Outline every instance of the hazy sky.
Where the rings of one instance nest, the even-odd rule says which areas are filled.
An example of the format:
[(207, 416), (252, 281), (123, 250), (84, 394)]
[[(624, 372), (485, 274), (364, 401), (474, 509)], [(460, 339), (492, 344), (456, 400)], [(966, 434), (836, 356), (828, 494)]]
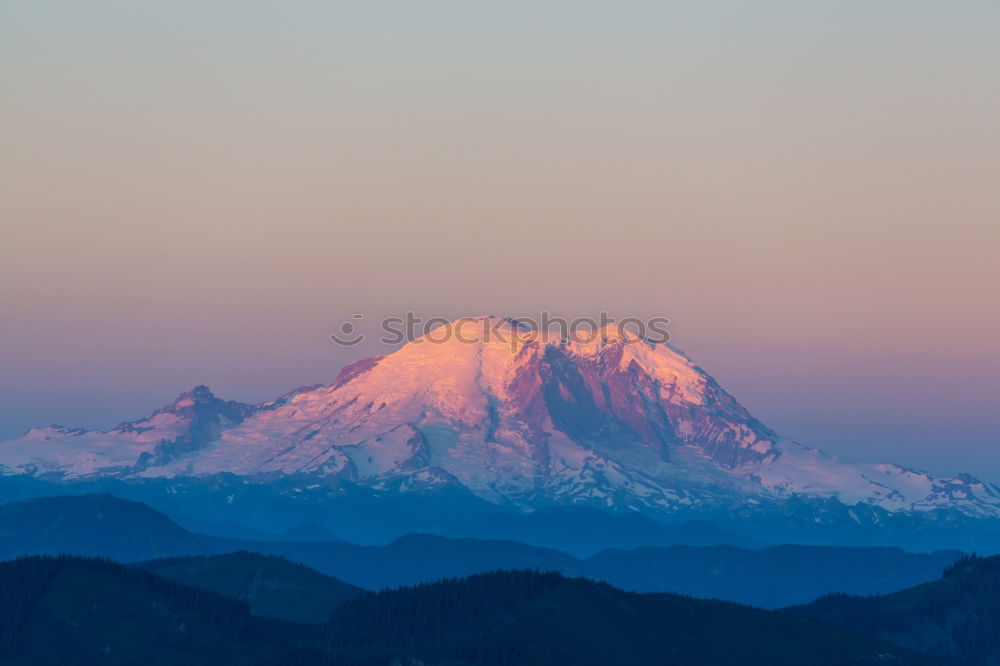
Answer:
[(1000, 482), (1000, 5), (989, 1), (667, 2), (546, 1), (190, 2), (0, 0), (0, 439), (49, 422), (101, 428), (144, 415), (199, 382), (225, 397), (260, 402), (301, 384), (331, 381), (342, 364), (380, 348), (337, 349), (326, 336), (355, 311), (371, 319), (412, 309), (424, 315), (535, 314), (544, 309), (566, 315), (668, 316), (674, 341), (767, 424), (787, 436), (852, 458), (890, 460), (942, 472), (966, 470)]

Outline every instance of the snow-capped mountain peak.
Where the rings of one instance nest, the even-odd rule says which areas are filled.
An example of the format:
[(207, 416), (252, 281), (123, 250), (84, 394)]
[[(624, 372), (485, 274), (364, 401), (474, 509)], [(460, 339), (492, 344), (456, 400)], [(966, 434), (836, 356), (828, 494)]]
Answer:
[(1000, 491), (967, 475), (945, 480), (894, 465), (851, 463), (781, 438), (758, 421), (699, 367), (670, 345), (646, 342), (613, 325), (584, 336), (529, 330), (508, 319), (481, 317), (453, 321), (385, 356), (363, 359), (345, 367), (331, 385), (304, 387), (258, 406), (222, 401), (201, 385), (147, 418), (103, 432), (48, 428), (30, 430), (21, 438), (0, 445), (0, 471), (61, 479), (101, 477), (142, 478), (206, 477), (227, 472), (257, 483), (283, 476), (303, 476), (315, 484), (354, 483), (382, 492), (419, 492), (446, 485), (462, 486), (485, 500), (528, 508), (554, 504), (586, 504), (625, 510), (672, 512), (779, 503), (794, 498), (867, 506), (890, 512), (917, 512), (946, 507), (970, 515), (1000, 516)]

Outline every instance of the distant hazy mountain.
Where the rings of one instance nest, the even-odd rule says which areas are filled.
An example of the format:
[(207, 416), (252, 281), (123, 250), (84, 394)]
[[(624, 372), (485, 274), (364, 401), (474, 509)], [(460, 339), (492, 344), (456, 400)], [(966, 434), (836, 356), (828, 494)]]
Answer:
[(452, 539), (431, 535), (412, 534), (400, 538), (385, 546), (363, 546), (342, 542), (250, 542), (202, 537), (208, 546), (219, 552), (235, 550), (253, 550), (279, 556), (302, 563), (328, 575), (366, 589), (377, 589), (434, 581), (444, 578), (462, 576), (502, 569), (536, 569), (544, 571), (558, 571), (571, 575), (584, 575), (588, 572), (585, 563), (570, 555), (559, 551), (527, 545), (511, 541), (496, 541), (473, 539)]
[(283, 558), (247, 552), (237, 552), (209, 557), (185, 557), (161, 559), (140, 563), (136, 566), (166, 578), (216, 592), (248, 603), (253, 614), (260, 616), (299, 622), (318, 623), (328, 620), (332, 610), (347, 600), (366, 594), (364, 590)]
[(693, 545), (697, 546), (718, 545), (731, 545), (747, 547), (762, 547), (765, 543), (718, 527), (709, 521), (690, 521), (672, 524), (665, 524), (640, 513), (630, 512), (615, 513), (583, 506), (563, 506), (545, 508), (527, 513), (501, 513), (491, 514), (451, 526), (448, 530), (449, 535), (515, 541), (569, 552), (579, 557), (588, 557), (609, 548), (630, 549), (646, 546)]
[(49, 554), (66, 553), (105, 557), (125, 562), (180, 555), (205, 554), (210, 552), (199, 538), (181, 527), (164, 515), (142, 504), (104, 495), (95, 494), (79, 496), (31, 499), (0, 505), (0, 559), (9, 559), (22, 554)]
[(202, 520), (188, 516), (182, 522), (183, 526), (193, 532), (203, 534), (227, 538), (260, 541), (337, 541), (342, 540), (324, 526), (314, 522), (301, 522), (276, 532), (253, 528), (234, 522), (217, 522)]
[(819, 619), (888, 640), (937, 657), (948, 663), (964, 666), (993, 666), (1000, 663), (1000, 599), (1000, 556), (985, 558), (965, 558), (947, 569), (941, 579), (891, 594), (869, 597), (838, 595), (825, 596), (810, 604), (789, 609), (793, 613)]
[(314, 522), (301, 522), (281, 532), (279, 536), (281, 540), (302, 542), (303, 541), (319, 541), (323, 542), (334, 541), (339, 541), (340, 539), (326, 528)]
[(253, 617), (245, 603), (109, 562), (68, 557), (32, 558), (0, 563), (0, 661), (36, 666), (147, 664), (153, 666), (247, 664), (368, 666), (398, 664), (433, 666), (524, 666), (563, 664), (582, 666), (704, 666), (877, 664), (911, 666), (928, 663), (927, 659), (885, 642), (793, 615), (670, 595), (641, 595), (622, 592), (601, 583), (530, 572), (502, 572), (354, 598), (338, 607), (326, 625), (304, 625)]
[(858, 594), (874, 594), (895, 591), (933, 579), (964, 554), (959, 551), (940, 551), (933, 553), (908, 553), (896, 548), (853, 548), (785, 545), (756, 550), (727, 547), (695, 547), (681, 546), (604, 551), (585, 562), (590, 575), (627, 590), (673, 592), (740, 602), (767, 608), (775, 608), (803, 602), (834, 591)]
[[(817, 546), (785, 546), (756, 550), (727, 547), (673, 547), (606, 551), (585, 560), (560, 551), (507, 540), (490, 540), (411, 534), (383, 546), (365, 546), (335, 541), (288, 542), (224, 538), (190, 533), (150, 508), (108, 496), (83, 496), (21, 501), (0, 507), (0, 517), (13, 516), (13, 521), (0, 520), (1, 543), (5, 558), (24, 553), (71, 553), (113, 557), (128, 563), (151, 557), (216, 554), (246, 551), (283, 557), (364, 589), (379, 589), (503, 569), (536, 569), (606, 580), (635, 591), (669, 591), (772, 607), (808, 601), (822, 594), (837, 591), (857, 593), (888, 592), (937, 577), (942, 568), (962, 555), (956, 551), (914, 555), (894, 548), (837, 548)], [(226, 591), (252, 578), (246, 569), (255, 563), (243, 559), (245, 578), (225, 579)], [(209, 568), (227, 560), (203, 560)]]
[(871, 594), (894, 591), (937, 578), (943, 569), (962, 556), (961, 552), (910, 553), (894, 548), (850, 548), (815, 546), (781, 546), (760, 550), (726, 547), (698, 547), (678, 546), (605, 551), (585, 560), (558, 551), (511, 542), (470, 539), (451, 539), (428, 535), (409, 535), (382, 547), (360, 546), (345, 543), (325, 544), (207, 542), (216, 549), (255, 548), (301, 562), (331, 576), (368, 589), (407, 585), (501, 569), (528, 568), (604, 580), (624, 589), (642, 592), (675, 592), (702, 598), (715, 598), (770, 608), (805, 602), (832, 592)]
[(757, 535), (804, 541), (848, 538), (855, 532), (928, 535), (930, 527), (945, 529), (1000, 517), (1000, 489), (969, 476), (942, 478), (891, 464), (850, 463), (783, 439), (754, 418), (699, 367), (669, 345), (629, 341), (627, 332), (609, 326), (587, 343), (528, 334), (506, 319), (482, 318), (467, 321), (463, 336), (478, 338), (477, 343), (413, 341), (390, 355), (363, 360), (346, 367), (331, 386), (306, 387), (259, 406), (223, 401), (201, 386), (149, 417), (103, 432), (53, 427), (32, 429), (21, 438), (0, 444), (0, 474), (67, 483), (116, 479), (134, 487), (151, 484), (161, 500), (185, 504), (208, 520), (244, 522), (264, 505), (284, 506), (274, 498), (285, 497), (292, 508), (280, 518), (320, 522), (332, 503), (378, 522), (387, 514), (410, 530), (442, 510), (450, 519), (483, 515), (490, 506), (522, 511), (569, 504), (654, 515), (676, 521), (709, 518), (729, 524), (758, 525)]

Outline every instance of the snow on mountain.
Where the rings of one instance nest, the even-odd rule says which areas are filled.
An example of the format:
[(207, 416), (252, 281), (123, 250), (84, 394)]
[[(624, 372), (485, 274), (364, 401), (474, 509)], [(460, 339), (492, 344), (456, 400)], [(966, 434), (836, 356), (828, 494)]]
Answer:
[(240, 403), (218, 399), (206, 386), (197, 386), (192, 391), (181, 394), (174, 403), (141, 420), (123, 423), (108, 431), (92, 431), (66, 428), (58, 425), (30, 429), (20, 438), (0, 444), (0, 471), (4, 474), (27, 474), (39, 477), (60, 477), (68, 479), (105, 475), (129, 475), (150, 465), (162, 464), (174, 457), (192, 453), (207, 442), (217, 438), (224, 429), (239, 423), (262, 408)]
[(511, 321), (479, 318), (460, 321), (466, 342), (453, 338), (442, 344), (419, 338), (387, 356), (366, 359), (345, 367), (333, 385), (306, 387), (259, 406), (224, 401), (201, 386), (148, 418), (102, 432), (51, 428), (32, 429), (21, 438), (0, 444), (0, 472), (68, 480), (93, 477), (146, 478), (206, 477), (227, 472), (259, 483), (284, 475), (301, 475), (321, 485), (348, 481), (384, 491), (412, 492), (459, 484), (488, 501), (528, 508), (554, 504), (584, 504), (626, 510), (662, 512), (779, 502), (793, 497), (869, 505), (893, 512), (918, 512), (947, 507), (970, 516), (1000, 516), (1000, 488), (965, 475), (946, 480), (890, 464), (851, 463), (783, 439), (755, 419), (699, 367), (670, 346), (637, 341), (613, 326), (581, 342), (521, 330)]

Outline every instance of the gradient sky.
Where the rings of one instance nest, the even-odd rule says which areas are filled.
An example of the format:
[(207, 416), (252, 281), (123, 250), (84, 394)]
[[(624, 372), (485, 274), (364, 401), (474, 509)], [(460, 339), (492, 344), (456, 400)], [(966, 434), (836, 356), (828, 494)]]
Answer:
[(0, 439), (49, 422), (100, 428), (143, 416), (197, 383), (207, 383), (222, 397), (260, 402), (301, 384), (332, 381), (341, 365), (381, 348), (337, 349), (326, 336), (355, 311), (371, 319), (407, 311), (452, 317), (484, 313), (669, 316), (674, 341), (767, 424), (789, 437), (851, 458), (892, 461), (946, 473), (966, 470), (1000, 482), (1000, 3), (990, 1), (670, 2), (411, 2), (188, 2), (0, 0)]

